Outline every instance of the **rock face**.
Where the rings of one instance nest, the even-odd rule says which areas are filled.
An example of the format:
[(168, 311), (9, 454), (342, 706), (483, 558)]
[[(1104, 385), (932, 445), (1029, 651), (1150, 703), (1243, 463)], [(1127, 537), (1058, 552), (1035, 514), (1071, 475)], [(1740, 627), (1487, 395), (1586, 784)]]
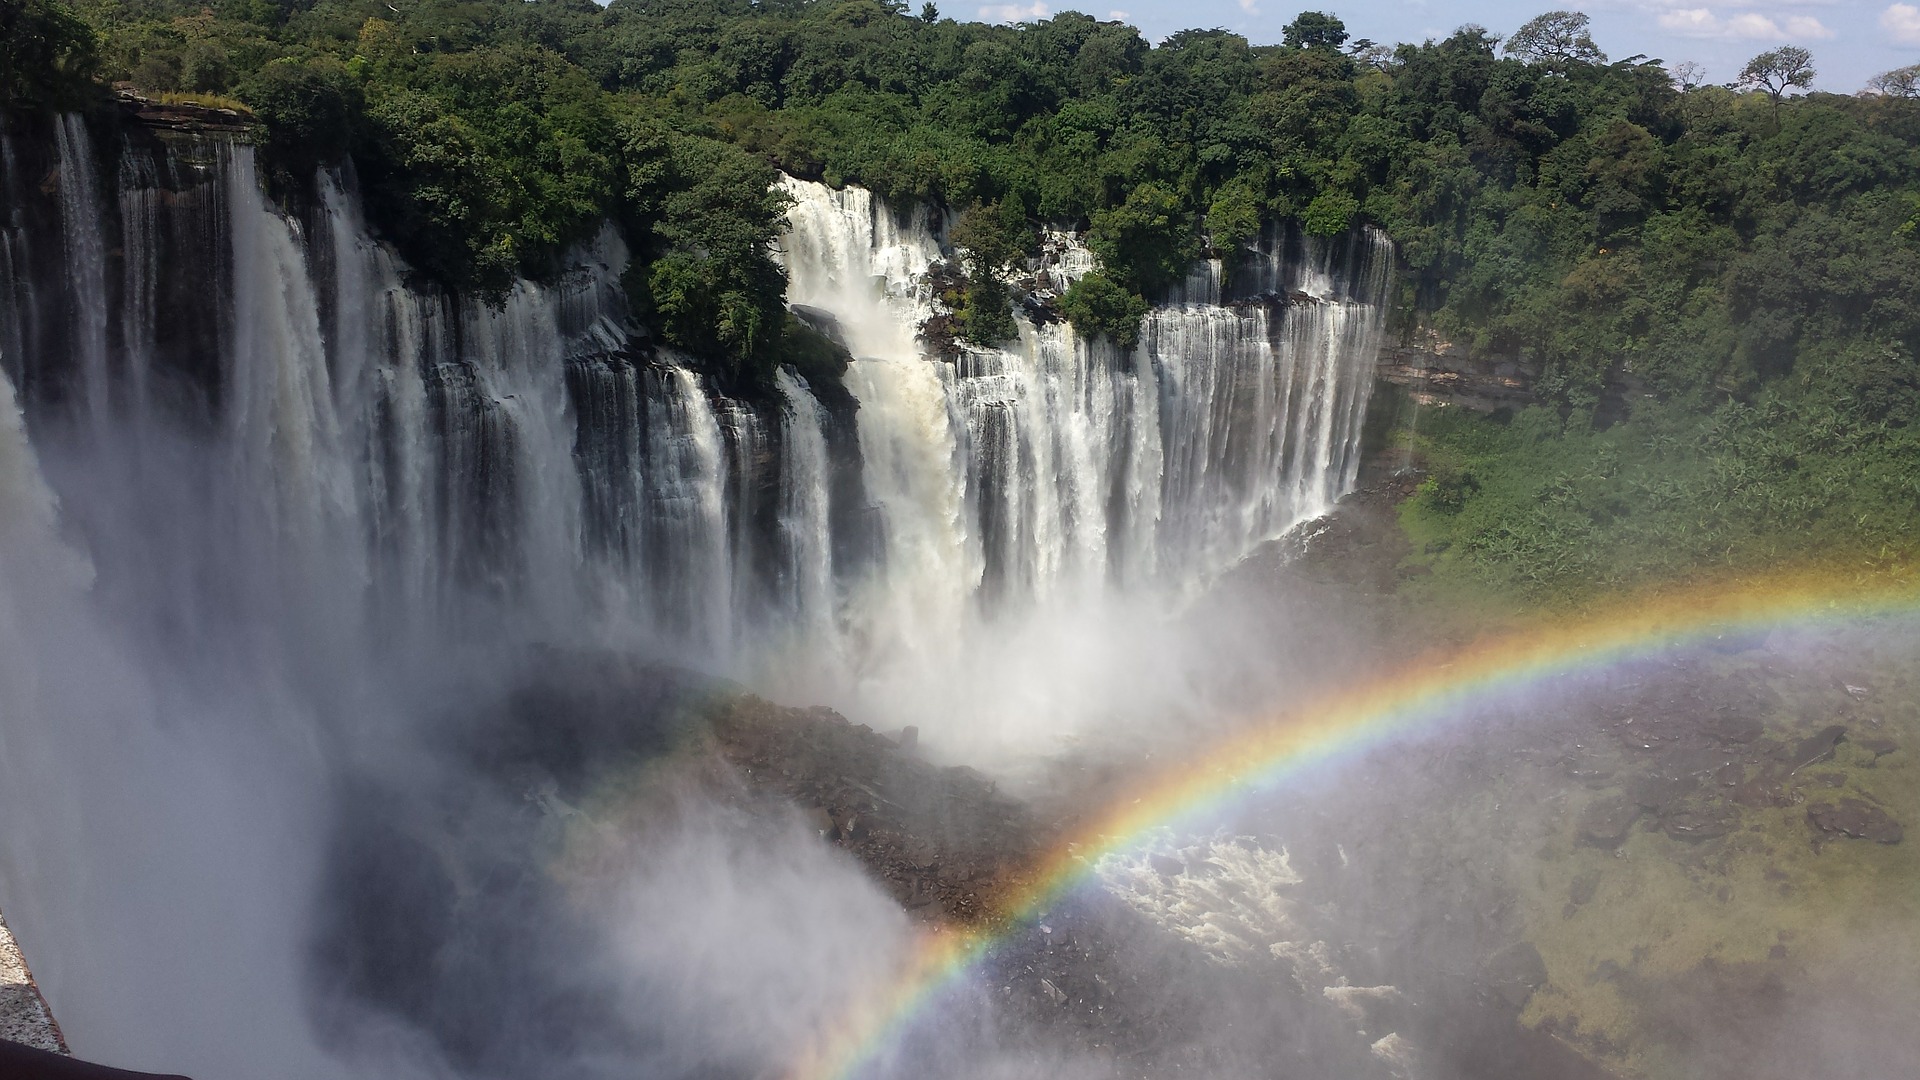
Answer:
[(1548, 973), (1543, 959), (1535, 946), (1525, 941), (1512, 944), (1489, 957), (1481, 969), (1481, 978), (1491, 992), (1514, 1009), (1521, 1008), (1533, 992), (1548, 981)]
[(13, 937), (4, 920), (0, 918), (0, 1039), (62, 1054), (68, 1052), (63, 1036), (36, 984)]
[(1420, 405), (1453, 405), (1485, 413), (1500, 408), (1517, 408), (1536, 401), (1532, 387), (1538, 373), (1536, 366), (1516, 357), (1490, 357), (1473, 355), (1429, 332), (1382, 350), (1376, 366), (1376, 376), (1381, 382), (1406, 390)]
[(970, 923), (990, 915), (992, 893), (1005, 887), (1038, 850), (1039, 833), (1022, 806), (999, 793), (994, 783), (969, 767), (939, 767), (915, 755), (912, 737), (888, 738), (824, 708), (787, 708), (746, 696), (722, 700), (707, 712), (720, 755), (737, 769), (749, 787), (782, 796), (808, 812), (824, 839), (852, 853), (908, 910)]
[(1900, 843), (1904, 835), (1902, 826), (1883, 809), (1858, 798), (1843, 798), (1834, 803), (1816, 803), (1808, 807), (1808, 821), (1820, 832), (1850, 838), (1865, 839), (1888, 844)]
[(135, 121), (150, 128), (178, 132), (246, 134), (256, 131), (260, 126), (253, 117), (231, 108), (218, 107), (186, 101), (168, 102), (143, 95), (127, 87), (115, 86), (115, 97), (121, 108)]

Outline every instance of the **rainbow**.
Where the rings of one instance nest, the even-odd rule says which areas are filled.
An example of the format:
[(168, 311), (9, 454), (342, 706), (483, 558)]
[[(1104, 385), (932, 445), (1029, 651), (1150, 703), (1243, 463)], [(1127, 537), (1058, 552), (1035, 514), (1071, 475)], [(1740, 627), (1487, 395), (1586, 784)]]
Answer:
[(1322, 698), (1250, 727), (1150, 781), (1130, 799), (1094, 816), (1089, 825), (1038, 863), (1025, 885), (999, 904), (999, 929), (990, 933), (948, 929), (925, 934), (892, 983), (851, 1008), (838, 1025), (798, 1057), (786, 1074), (792, 1080), (852, 1080), (876, 1071), (888, 1049), (899, 1044), (933, 1003), (965, 982), (1008, 940), (1091, 876), (1103, 857), (1142, 849), (1150, 831), (1216, 815), (1224, 807), (1332, 762), (1471, 714), (1471, 707), (1555, 678), (1592, 672), (1729, 636), (1738, 638), (1777, 628), (1823, 625), (1920, 612), (1920, 590), (1882, 578), (1801, 574), (1735, 581), (1633, 597), (1578, 616), (1543, 620), (1455, 650), (1434, 653), (1360, 688)]

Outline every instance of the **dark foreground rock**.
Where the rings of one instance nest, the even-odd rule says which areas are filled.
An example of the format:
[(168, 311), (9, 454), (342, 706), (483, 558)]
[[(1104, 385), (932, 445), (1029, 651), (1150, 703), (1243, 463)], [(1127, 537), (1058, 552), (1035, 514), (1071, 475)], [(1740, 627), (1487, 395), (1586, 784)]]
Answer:
[(1619, 796), (1602, 799), (1590, 805), (1580, 819), (1579, 834), (1581, 842), (1607, 849), (1617, 848), (1627, 839), (1634, 824), (1644, 811), (1641, 804), (1633, 798)]
[(705, 711), (720, 754), (751, 788), (781, 796), (809, 812), (823, 839), (852, 853), (908, 910), (970, 923), (990, 915), (994, 895), (1016, 879), (1039, 851), (1040, 835), (1023, 806), (1000, 793), (995, 783), (968, 767), (941, 767), (919, 757), (912, 737), (888, 738), (824, 708), (787, 708), (747, 695), (717, 701)]
[(1844, 798), (1835, 803), (1816, 803), (1808, 807), (1808, 819), (1815, 828), (1823, 833), (1890, 844), (1899, 843), (1904, 835), (1902, 826), (1883, 809), (1857, 798)]

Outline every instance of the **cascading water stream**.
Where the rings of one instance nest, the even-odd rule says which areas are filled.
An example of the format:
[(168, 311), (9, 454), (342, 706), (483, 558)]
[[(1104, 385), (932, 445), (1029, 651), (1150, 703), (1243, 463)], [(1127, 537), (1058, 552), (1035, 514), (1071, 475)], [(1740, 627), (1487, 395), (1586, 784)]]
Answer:
[(827, 639), (834, 633), (833, 537), (829, 498), (832, 468), (825, 429), (830, 419), (802, 378), (783, 368), (776, 376), (777, 385), (788, 406), (783, 416), (783, 453), (780, 460), (779, 521), (783, 545), (792, 558), (781, 592), (781, 605), (794, 614), (797, 633)]
[(64, 228), (70, 295), (76, 299), (69, 312), (87, 416), (97, 424), (106, 422), (110, 390), (108, 359), (108, 309), (104, 302), (88, 302), (88, 298), (106, 297), (106, 243), (102, 229), (102, 204), (96, 164), (87, 129), (78, 115), (68, 114), (60, 117), (56, 132), (60, 166), (60, 205)]
[[(69, 1034), (126, 1059), (243, 1076), (304, 1030), (297, 944), (321, 842), (314, 820), (342, 761), (386, 761), (420, 705), (495, 676), (488, 659), (539, 645), (609, 647), (728, 673), (793, 701), (832, 703), (876, 726), (921, 725), (934, 752), (991, 762), (1108, 723), (1175, 715), (1180, 655), (1162, 627), (1181, 601), (1263, 542), (1324, 508), (1352, 483), (1384, 289), (1337, 268), (1384, 276), (1388, 260), (1281, 251), (1238, 285), (1293, 300), (1222, 303), (1222, 268), (1198, 275), (1186, 301), (1154, 310), (1133, 355), (1021, 318), (1019, 340), (945, 361), (926, 357), (915, 335), (935, 303), (925, 276), (944, 251), (927, 210), (901, 216), (867, 193), (783, 180), (795, 200), (783, 249), (794, 303), (832, 316), (854, 355), (842, 387), (817, 386), (782, 368), (763, 397), (730, 399), (689, 359), (639, 345), (619, 280), (628, 256), (609, 229), (553, 285), (518, 284), (495, 308), (419, 286), (363, 221), (351, 178), (320, 174), (311, 203), (290, 211), (268, 199), (250, 148), (209, 139), (119, 141), (113, 169), (80, 119), (63, 118), (52, 137), (53, 195), (7, 141), (0, 181), (0, 369), (12, 377), (0, 419), (0, 697), (6, 710), (7, 897)], [(240, 992), (259, 1039), (195, 1047)], [(1055, 236), (1054, 290), (1093, 266), (1083, 247)], [(197, 992), (142, 1004), (136, 997), (173, 969), (195, 973)], [(156, 910), (187, 928), (175, 937), (143, 935)], [(223, 861), (233, 851), (233, 886), (191, 871)], [(78, 850), (127, 856), (125, 867), (73, 859)], [(114, 902), (133, 890), (157, 898), (144, 910)], [(37, 219), (20, 209), (37, 197), (56, 210)], [(94, 776), (114, 794), (79, 797)], [(190, 852), (173, 868), (147, 852)]]
[[(944, 253), (925, 209), (901, 217), (867, 192), (783, 179), (794, 203), (783, 248), (794, 303), (830, 314), (856, 356), (845, 378), (854, 436), (832, 450), (835, 417), (794, 373), (776, 375), (777, 404), (724, 398), (684, 358), (628, 356), (620, 242), (610, 234), (583, 252), (560, 286), (519, 285), (494, 309), (410, 287), (396, 257), (371, 239), (348, 187), (323, 174), (311, 213), (296, 221), (267, 206), (247, 147), (224, 148), (200, 175), (129, 146), (118, 169), (119, 289), (108, 290), (107, 231), (86, 127), (67, 117), (58, 128), (65, 279), (56, 283), (77, 363), (67, 377), (96, 419), (116, 410), (116, 429), (81, 439), (84, 454), (131, 477), (144, 457), (119, 430), (163, 433), (181, 421), (150, 397), (168, 378), (155, 267), (197, 255), (226, 262), (204, 300), (224, 307), (213, 369), (219, 467), (195, 511), (225, 522), (211, 562), (230, 601), (330, 623), (301, 633), (348, 641), (363, 629), (430, 640), (487, 619), (511, 618), (531, 636), (624, 640), (873, 714), (900, 710), (936, 729), (969, 721), (916, 716), (916, 688), (972, 665), (969, 642), (1006, 640), (1044, 608), (1043, 622), (1114, 601), (1185, 597), (1258, 545), (1329, 505), (1354, 477), (1359, 422), (1381, 326), (1378, 282), (1343, 283), (1325, 245), (1297, 257), (1273, 242), (1240, 283), (1292, 302), (1221, 304), (1222, 266), (1196, 273), (1179, 303), (1154, 310), (1134, 356), (1022, 318), (1019, 340), (943, 363), (923, 356), (916, 331), (934, 305), (925, 272)], [(218, 227), (180, 230), (160, 220), (161, 192), (198, 184)], [(1093, 266), (1076, 241), (1054, 236), (1053, 290)], [(141, 530), (114, 500), (75, 509), (110, 530)], [(185, 571), (160, 606), (193, 607), (207, 575)], [(176, 251), (182, 231), (222, 238), (219, 254)], [(849, 521), (872, 529), (873, 551), (850, 559)], [(1347, 260), (1378, 278), (1387, 260)], [(46, 356), (28, 358), (38, 374), (59, 368)], [(129, 391), (106, 393), (123, 369)], [(26, 340), (16, 315), (8, 340)]]
[[(914, 334), (933, 309), (923, 272), (943, 254), (923, 211), (900, 217), (869, 194), (788, 179), (782, 185), (795, 201), (783, 247), (793, 302), (832, 314), (856, 356), (846, 380), (856, 400), (864, 481), (882, 524), (884, 559), (870, 581), (848, 583), (851, 669), (837, 686), (829, 678), (799, 685), (856, 713), (879, 718), (939, 714), (934, 729), (980, 743), (1050, 738), (1112, 713), (1108, 703), (1076, 701), (1038, 671), (1016, 676), (1033, 659), (1106, 639), (1122, 606), (1130, 620), (1170, 611), (1263, 543), (1325, 510), (1354, 482), (1360, 425), (1385, 320), (1379, 304), (1390, 265), (1383, 237), (1369, 233), (1349, 260), (1359, 275), (1337, 273), (1329, 245), (1309, 240), (1294, 258), (1286, 234), (1271, 235), (1227, 304), (1225, 267), (1217, 261), (1199, 268), (1176, 302), (1153, 310), (1133, 356), (1080, 338), (1059, 322), (1036, 327), (1021, 316), (1019, 339), (1000, 349), (966, 348), (950, 363), (925, 355)], [(1043, 284), (1056, 293), (1094, 265), (1078, 242), (1055, 233)]]

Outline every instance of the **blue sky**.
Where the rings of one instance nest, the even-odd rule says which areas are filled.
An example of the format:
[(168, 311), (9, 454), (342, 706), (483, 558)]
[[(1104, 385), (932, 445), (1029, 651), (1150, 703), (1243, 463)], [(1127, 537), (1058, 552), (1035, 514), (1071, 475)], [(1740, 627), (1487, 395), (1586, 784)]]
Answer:
[[(1877, 72), (1920, 62), (1920, 0), (1814, 0), (1596, 0), (1575, 4), (1560, 3), (1590, 14), (1595, 42), (1615, 60), (1642, 53), (1674, 64), (1688, 59), (1704, 65), (1712, 82), (1732, 81), (1749, 56), (1781, 44), (1799, 44), (1814, 53), (1818, 89), (1853, 93)], [(939, 5), (946, 16), (998, 21), (1042, 18), (1062, 10), (1082, 10), (1099, 18), (1124, 18), (1155, 40), (1187, 27), (1225, 27), (1263, 44), (1280, 40), (1282, 28), (1302, 9), (1328, 10), (1342, 18), (1354, 36), (1385, 42), (1415, 41), (1444, 36), (1462, 23), (1477, 23), (1505, 36), (1533, 16), (1556, 6), (1552, 1), (1379, 0), (1373, 3), (1315, 3), (1311, 0), (1013, 0), (964, 6), (964, 0), (947, 0)]]

